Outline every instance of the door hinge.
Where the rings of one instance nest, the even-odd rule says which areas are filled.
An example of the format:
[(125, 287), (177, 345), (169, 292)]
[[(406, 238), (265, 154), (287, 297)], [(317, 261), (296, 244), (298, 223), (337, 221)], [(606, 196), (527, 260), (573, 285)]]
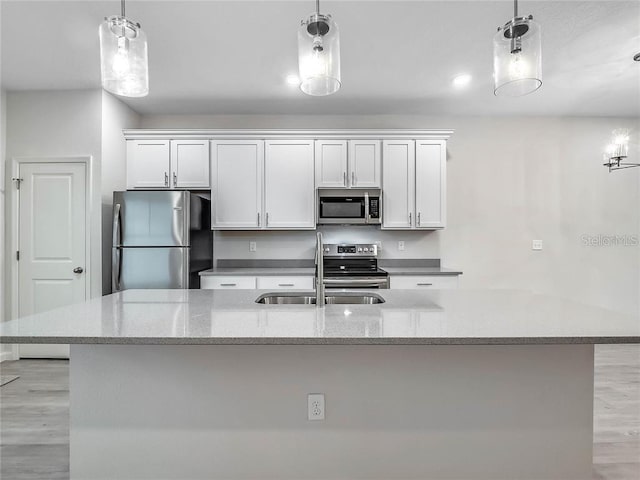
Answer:
[(16, 251), (16, 260), (19, 261), (20, 259), (20, 252), (18, 251)]
[(16, 184), (16, 189), (20, 189), (21, 182), (25, 181), (24, 180), (23, 178), (12, 178), (12, 182), (13, 180)]

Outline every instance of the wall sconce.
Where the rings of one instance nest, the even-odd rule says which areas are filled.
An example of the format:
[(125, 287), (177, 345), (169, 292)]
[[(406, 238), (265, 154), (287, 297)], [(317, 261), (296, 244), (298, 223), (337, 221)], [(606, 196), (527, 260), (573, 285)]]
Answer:
[(640, 167), (640, 163), (633, 163), (627, 162), (629, 146), (629, 129), (618, 129), (613, 131), (612, 143), (607, 146), (604, 154), (603, 155), (605, 161), (604, 166), (608, 167), (609, 172), (616, 170), (636, 167)]

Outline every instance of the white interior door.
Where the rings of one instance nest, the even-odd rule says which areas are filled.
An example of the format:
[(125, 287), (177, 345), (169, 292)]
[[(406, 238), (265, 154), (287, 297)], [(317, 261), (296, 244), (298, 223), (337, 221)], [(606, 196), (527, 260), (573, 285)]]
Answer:
[[(88, 295), (88, 281), (86, 233), (86, 166), (82, 163), (25, 163), (20, 165), (20, 176), (22, 180), (19, 192), (19, 212), (18, 313), (20, 317), (53, 309), (70, 304), (84, 301)], [(21, 358), (30, 357), (69, 357), (69, 345), (30, 345), (20, 345), (19, 353)]]

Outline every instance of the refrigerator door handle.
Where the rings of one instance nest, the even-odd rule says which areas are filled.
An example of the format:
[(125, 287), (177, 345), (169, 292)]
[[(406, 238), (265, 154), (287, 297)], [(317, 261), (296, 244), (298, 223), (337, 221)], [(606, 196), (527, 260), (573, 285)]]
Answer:
[(112, 288), (114, 292), (121, 291), (120, 279), (121, 280), (122, 254), (122, 247), (113, 248), (112, 259)]
[(120, 231), (121, 221), (121, 217), (120, 213), (121, 209), (121, 205), (119, 203), (114, 205), (113, 222), (112, 230), (113, 234), (113, 238), (112, 245), (113, 247), (117, 247), (121, 245)]

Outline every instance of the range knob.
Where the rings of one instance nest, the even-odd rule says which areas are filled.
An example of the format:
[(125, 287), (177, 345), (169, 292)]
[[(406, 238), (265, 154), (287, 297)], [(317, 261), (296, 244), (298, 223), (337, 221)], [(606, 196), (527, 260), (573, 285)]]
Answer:
[(327, 253), (331, 252), (330, 251), (330, 248), (329, 247), (325, 247), (324, 251)]
[(358, 252), (362, 252), (363, 250), (360, 246), (358, 249)]
[(369, 250), (366, 246), (364, 249), (364, 252), (368, 252)]

